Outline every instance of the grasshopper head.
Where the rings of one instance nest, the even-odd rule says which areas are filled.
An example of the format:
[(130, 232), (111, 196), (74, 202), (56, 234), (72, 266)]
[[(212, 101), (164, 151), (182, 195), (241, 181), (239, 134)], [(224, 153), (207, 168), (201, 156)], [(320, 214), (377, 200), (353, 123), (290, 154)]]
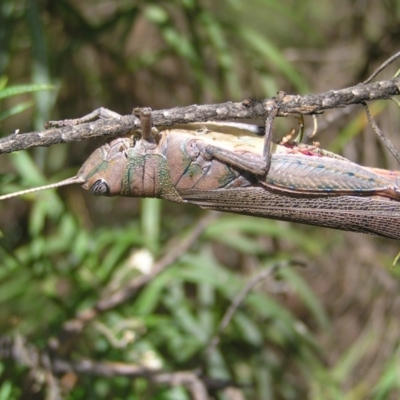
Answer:
[(123, 173), (127, 160), (127, 156), (126, 152), (130, 145), (130, 139), (126, 138), (118, 138), (109, 143), (102, 146), (95, 151), (88, 159), (81, 168), (76, 176), (64, 180), (57, 183), (0, 196), (0, 201), (10, 198), (42, 190), (54, 188), (74, 184), (81, 184), (84, 189), (90, 190), (93, 194), (98, 195), (114, 196), (122, 194)]
[(95, 195), (114, 196), (120, 195), (122, 191), (124, 171), (126, 167), (127, 159), (127, 151), (130, 145), (130, 140), (127, 138), (118, 138), (107, 144), (102, 146), (96, 150), (92, 154), (77, 173), (77, 179), (79, 179), (84, 189), (89, 190)]

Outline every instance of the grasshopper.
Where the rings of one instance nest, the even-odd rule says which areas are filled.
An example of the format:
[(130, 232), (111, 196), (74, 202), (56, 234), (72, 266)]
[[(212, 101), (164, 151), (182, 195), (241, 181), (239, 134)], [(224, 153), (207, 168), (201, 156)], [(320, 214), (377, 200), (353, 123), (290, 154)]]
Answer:
[(265, 168), (263, 138), (254, 133), (255, 128), (241, 124), (206, 123), (188, 124), (183, 128), (164, 129), (154, 135), (151, 129), (151, 120), (142, 119), (142, 137), (117, 138), (95, 150), (75, 176), (55, 184), (0, 197), (0, 200), (33, 191), (72, 184), (80, 184), (95, 195), (139, 197), (155, 197), (178, 203), (195, 204), (201, 208), (287, 221), (370, 234), (400, 240), (400, 172), (363, 167), (344, 158), (312, 146), (287, 144), (271, 144), (269, 151), (270, 156), (268, 172)]

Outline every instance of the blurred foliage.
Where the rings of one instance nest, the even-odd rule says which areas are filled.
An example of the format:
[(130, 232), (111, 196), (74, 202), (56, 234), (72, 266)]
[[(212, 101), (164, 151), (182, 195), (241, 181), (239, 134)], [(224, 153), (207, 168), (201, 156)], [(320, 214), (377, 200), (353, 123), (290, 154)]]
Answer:
[[(3, 76), (0, 80), (0, 100), (9, 97), (15, 96), (32, 92), (52, 89), (53, 85), (39, 84), (17, 85), (9, 87), (6, 86), (8, 80)], [(13, 107), (0, 113), (0, 122), (5, 119), (18, 114), (24, 111), (33, 106), (33, 101), (27, 101), (23, 103), (20, 103)]]
[[(162, 384), (145, 376), (136, 378), (67, 371), (52, 374), (45, 367), (29, 366), (22, 356), (8, 353), (8, 340), (31, 345), (39, 351), (72, 363), (87, 360), (137, 366), (168, 372), (202, 370), (208, 384), (210, 399), (396, 399), (400, 397), (399, 314), (399, 270), (389, 268), (399, 248), (393, 241), (248, 217), (225, 214), (212, 221), (191, 247), (125, 302), (95, 313), (85, 329), (70, 344), (64, 333), (103, 300), (112, 298), (134, 279), (144, 278), (155, 261), (182, 245), (206, 213), (196, 208), (153, 200), (92, 198), (74, 186), (8, 200), (0, 206), (0, 399), (190, 399), (192, 393), (182, 385)], [(0, 4), (0, 98), (2, 121), (1, 134), (42, 129), (45, 120), (79, 117), (102, 105), (125, 115), (135, 106), (150, 106), (155, 109), (191, 104), (241, 100), (249, 96), (268, 97), (280, 89), (292, 93), (318, 92), (359, 83), (398, 48), (400, 9), (398, 1), (329, 1), (227, 0), (216, 2), (204, 0), (131, 1), (127, 0), (27, 0), (23, 1), (3, 0)], [(97, 143), (86, 142), (0, 156), (0, 189), (3, 194), (71, 177)], [(362, 109), (330, 111), (319, 119), (321, 144), (360, 163), (398, 169), (368, 128)], [(232, 317), (213, 352), (205, 351), (230, 305), (254, 275), (283, 262), (288, 262), (250, 291)], [(372, 110), (381, 128), (390, 136), (399, 131), (398, 109), (388, 102), (376, 102)], [(294, 122), (278, 121), (276, 133), (282, 135)], [(295, 267), (289, 262), (302, 260), (306, 268)], [(384, 71), (385, 79), (395, 72), (395, 66)], [(33, 92), (54, 85), (56, 90)]]

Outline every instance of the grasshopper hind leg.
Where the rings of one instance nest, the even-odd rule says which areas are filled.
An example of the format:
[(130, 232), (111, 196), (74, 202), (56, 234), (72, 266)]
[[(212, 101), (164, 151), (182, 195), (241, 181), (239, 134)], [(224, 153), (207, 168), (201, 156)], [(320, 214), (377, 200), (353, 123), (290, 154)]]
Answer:
[(214, 158), (220, 161), (236, 167), (248, 172), (258, 175), (262, 176), (266, 174), (266, 163), (262, 161), (262, 159), (258, 157), (247, 157), (243, 155), (235, 153), (231, 151), (211, 145), (207, 145), (201, 151), (203, 156), (207, 158)]

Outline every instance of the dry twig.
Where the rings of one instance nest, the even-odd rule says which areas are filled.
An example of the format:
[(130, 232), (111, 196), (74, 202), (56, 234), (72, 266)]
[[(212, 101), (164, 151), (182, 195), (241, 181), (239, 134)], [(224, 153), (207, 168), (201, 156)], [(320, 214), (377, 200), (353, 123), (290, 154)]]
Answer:
[[(16, 133), (0, 139), (0, 154), (13, 152), (39, 146), (49, 146), (54, 144), (72, 142), (90, 138), (106, 136), (110, 137), (123, 135), (140, 128), (140, 121), (134, 114), (115, 118), (99, 119), (93, 122), (80, 123), (101, 115), (106, 109), (100, 109), (90, 114), (90, 118), (62, 122), (64, 126), (38, 132), (22, 133)], [(310, 115), (317, 114), (329, 109), (340, 108), (353, 104), (361, 104), (372, 100), (387, 99), (400, 94), (400, 78), (366, 84), (361, 84), (352, 87), (339, 90), (331, 90), (322, 94), (298, 95), (284, 95), (277, 111), (277, 116), (299, 115), (299, 114)], [(236, 103), (231, 102), (207, 105), (194, 105), (163, 110), (153, 111), (152, 115), (154, 126), (158, 127), (190, 122), (219, 121), (242, 119), (267, 118), (267, 112), (276, 102), (276, 98), (262, 100), (247, 100)]]

